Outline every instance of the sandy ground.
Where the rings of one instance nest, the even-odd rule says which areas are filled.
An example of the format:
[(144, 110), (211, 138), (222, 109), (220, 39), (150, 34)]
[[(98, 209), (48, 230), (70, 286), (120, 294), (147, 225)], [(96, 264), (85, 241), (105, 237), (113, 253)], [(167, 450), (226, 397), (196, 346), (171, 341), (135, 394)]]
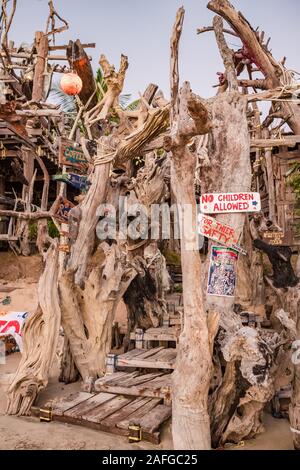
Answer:
[[(6, 365), (0, 365), (0, 449), (63, 449), (118, 450), (130, 449), (134, 450), (143, 449), (172, 449), (171, 429), (170, 422), (165, 425), (162, 434), (162, 442), (158, 447), (146, 442), (131, 445), (126, 438), (88, 429), (84, 427), (76, 426), (54, 422), (48, 423), (41, 423), (37, 418), (29, 417), (20, 417), (5, 416), (6, 400), (6, 390), (20, 359), (20, 353), (15, 353), (6, 357)], [(37, 302), (37, 282), (41, 269), (41, 262), (38, 256), (26, 258), (26, 262), (20, 263), (13, 254), (0, 253), (0, 300), (8, 294), (11, 298), (11, 303), (4, 306), (0, 304), (0, 313), (15, 310), (34, 312)], [(292, 440), (288, 421), (275, 419), (269, 414), (264, 414), (266, 432), (255, 439), (245, 442), (245, 446), (241, 447), (232, 446), (227, 448), (241, 450), (245, 449), (254, 450), (282, 450), (293, 449)], [(58, 364), (55, 364), (47, 389), (41, 392), (37, 405), (41, 405), (52, 399), (68, 395), (75, 391), (80, 390), (80, 383), (65, 385), (58, 382)], [(124, 316), (124, 306), (120, 306), (116, 318), (121, 324)]]
[[(37, 418), (31, 417), (19, 417), (5, 416), (6, 398), (5, 392), (13, 371), (16, 369), (20, 356), (19, 352), (8, 356), (6, 365), (0, 365), (0, 450), (7, 449), (38, 449), (49, 450), (54, 449), (65, 450), (80, 449), (95, 450), (132, 449), (136, 450), (147, 449), (166, 449), (171, 448), (171, 444), (170, 425), (166, 424), (163, 434), (163, 442), (159, 446), (155, 446), (147, 442), (143, 442), (136, 444), (130, 444), (126, 438), (78, 426), (53, 422), (49, 423), (41, 423)], [(56, 377), (57, 369), (55, 375), (50, 378), (50, 382), (46, 390), (41, 393), (37, 405), (47, 402), (53, 398), (58, 398), (80, 390), (80, 383), (65, 385), (58, 382)]]
[[(15, 370), (21, 356), (17, 353), (7, 356), (7, 361), (5, 365), (0, 365), (0, 450), (9, 449), (40, 449), (49, 450), (53, 449), (66, 450), (78, 449), (95, 450), (122, 450), (129, 449), (133, 450), (148, 449), (172, 449), (171, 429), (170, 422), (166, 424), (162, 433), (162, 441), (159, 447), (146, 442), (131, 445), (126, 438), (88, 429), (84, 427), (76, 426), (54, 422), (48, 423), (41, 423), (37, 418), (29, 417), (19, 417), (5, 416), (6, 398), (6, 391), (11, 375)], [(255, 439), (247, 441), (243, 447), (232, 446), (227, 449), (242, 450), (284, 450), (293, 449), (292, 440), (288, 421), (275, 419), (269, 414), (264, 416), (266, 432)], [(56, 377), (57, 369), (51, 378), (47, 389), (41, 393), (37, 404), (40, 405), (54, 398), (62, 397), (80, 389), (80, 383), (65, 385), (58, 382)]]

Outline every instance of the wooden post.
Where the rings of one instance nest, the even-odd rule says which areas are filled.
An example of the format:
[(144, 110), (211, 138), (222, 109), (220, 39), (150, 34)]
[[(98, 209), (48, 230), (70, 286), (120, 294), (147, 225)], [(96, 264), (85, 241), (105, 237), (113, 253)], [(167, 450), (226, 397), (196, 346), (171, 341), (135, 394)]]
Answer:
[[(37, 49), (37, 60), (34, 73), (33, 85), (32, 100), (38, 102), (46, 98), (44, 91), (45, 91), (45, 73), (47, 65), (47, 57), (49, 49), (48, 37), (42, 32), (38, 31), (35, 36), (35, 41)], [(48, 202), (49, 180), (49, 175), (44, 163), (38, 154), (36, 158), (43, 172), (44, 178), (44, 182), (41, 206), (42, 210), (46, 210)], [(42, 251), (47, 231), (47, 221), (42, 219), (38, 223), (38, 230), (37, 245), (40, 252)]]
[[(22, 194), (22, 198), (25, 203), (25, 208), (27, 212), (31, 212), (31, 206), (33, 194), (34, 176), (34, 156), (33, 152), (29, 149), (22, 147), (21, 152), (22, 150), (23, 169), (25, 177), (29, 183), (29, 186), (23, 184)], [(17, 220), (16, 231), (19, 237), (21, 253), (25, 256), (30, 256), (29, 230), (29, 220)]]
[(135, 348), (138, 349), (143, 349), (144, 343), (143, 339), (144, 335), (144, 333), (143, 329), (139, 328), (138, 327), (135, 331)]
[[(268, 184), (269, 206), (269, 218), (273, 223), (277, 223), (276, 216), (275, 190), (274, 179), (274, 175), (272, 159), (272, 148), (271, 147), (265, 149), (265, 158), (267, 173)], [(270, 137), (269, 132), (266, 128), (264, 131), (263, 129), (263, 137), (266, 138), (266, 139)]]
[(34, 75), (33, 84), (32, 100), (37, 102), (43, 100), (44, 96), (44, 82), (45, 76), (44, 74), (47, 63), (47, 58), (49, 47), (48, 41), (48, 37), (42, 32), (38, 31), (35, 36), (35, 41), (37, 49), (37, 62), (36, 62)]
[(116, 357), (118, 357), (114, 354), (108, 354), (106, 360), (106, 374), (110, 374), (114, 373), (116, 369), (115, 370), (116, 362)]

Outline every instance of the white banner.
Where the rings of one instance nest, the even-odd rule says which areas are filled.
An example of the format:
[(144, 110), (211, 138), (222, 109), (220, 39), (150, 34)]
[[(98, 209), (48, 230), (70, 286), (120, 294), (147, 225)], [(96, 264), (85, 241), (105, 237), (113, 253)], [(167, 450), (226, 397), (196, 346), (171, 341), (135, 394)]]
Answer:
[(21, 352), (23, 348), (22, 335), (22, 328), (25, 321), (29, 314), (28, 312), (9, 312), (6, 314), (0, 316), (0, 337), (12, 335), (15, 340)]
[(226, 213), (241, 212), (256, 212), (260, 211), (261, 207), (261, 202), (259, 193), (255, 192), (242, 192), (240, 193), (215, 193), (205, 194), (201, 195), (200, 204), (200, 212), (207, 214)]

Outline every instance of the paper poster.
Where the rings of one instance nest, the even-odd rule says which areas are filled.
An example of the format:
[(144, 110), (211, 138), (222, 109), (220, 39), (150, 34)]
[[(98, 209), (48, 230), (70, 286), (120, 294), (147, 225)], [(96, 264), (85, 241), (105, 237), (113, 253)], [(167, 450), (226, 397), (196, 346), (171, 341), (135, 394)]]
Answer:
[(233, 297), (234, 295), (236, 283), (236, 268), (238, 257), (238, 253), (235, 251), (229, 248), (217, 246), (212, 246), (208, 277), (207, 294), (217, 296)]
[(259, 212), (261, 208), (261, 202), (259, 193), (255, 192), (242, 192), (238, 193), (215, 193), (205, 194), (201, 195), (200, 202), (200, 212), (207, 214), (223, 213), (246, 212)]
[(29, 314), (28, 312), (8, 312), (8, 313), (0, 316), (0, 336), (12, 336), (15, 340), (21, 352), (23, 348), (22, 337), (22, 328), (24, 323), (26, 319)]

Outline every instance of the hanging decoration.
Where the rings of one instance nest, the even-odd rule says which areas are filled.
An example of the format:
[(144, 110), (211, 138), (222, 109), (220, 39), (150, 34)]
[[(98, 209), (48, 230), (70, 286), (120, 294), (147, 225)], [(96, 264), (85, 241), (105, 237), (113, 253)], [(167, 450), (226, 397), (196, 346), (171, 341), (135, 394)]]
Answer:
[(77, 95), (81, 92), (83, 84), (81, 79), (77, 74), (73, 72), (68, 72), (70, 73), (63, 74), (63, 75), (60, 82), (60, 86), (63, 92), (67, 94), (72, 96)]

